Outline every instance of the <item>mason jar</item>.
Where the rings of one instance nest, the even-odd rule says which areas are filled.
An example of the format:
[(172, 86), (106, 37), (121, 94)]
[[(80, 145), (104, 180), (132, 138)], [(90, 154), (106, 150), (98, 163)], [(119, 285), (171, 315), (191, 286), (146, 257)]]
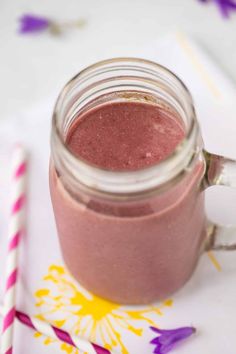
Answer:
[[(144, 304), (165, 298), (183, 286), (192, 274), (203, 251), (210, 248), (221, 249), (234, 249), (234, 245), (216, 245), (217, 227), (207, 221), (204, 205), (204, 191), (208, 185), (217, 184), (235, 185), (235, 162), (204, 151), (201, 135), (191, 95), (181, 80), (167, 69), (153, 62), (132, 58), (118, 58), (100, 62), (83, 70), (66, 84), (59, 96), (53, 113), (51, 139), (50, 188), (58, 235), (63, 257), (68, 270), (80, 284), (93, 293), (111, 301), (126, 304)], [(75, 155), (67, 145), (67, 135), (74, 122), (87, 112), (101, 105), (119, 102), (139, 102), (164, 109), (181, 120), (185, 133), (185, 137), (167, 158), (149, 167), (131, 171), (113, 171), (96, 166)]]

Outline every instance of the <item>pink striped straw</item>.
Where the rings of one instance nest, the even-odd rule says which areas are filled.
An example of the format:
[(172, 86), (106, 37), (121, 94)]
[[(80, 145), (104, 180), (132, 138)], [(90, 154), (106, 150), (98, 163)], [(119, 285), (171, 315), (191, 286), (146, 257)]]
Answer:
[(34, 317), (19, 311), (16, 311), (16, 317), (21, 323), (34, 330), (53, 339), (56, 339), (66, 343), (84, 352), (91, 354), (112, 354), (109, 350), (102, 347), (96, 344), (89, 342), (87, 339), (73, 335), (67, 332), (48, 323), (38, 319)]
[(25, 150), (19, 144), (13, 149), (12, 162), (12, 167), (11, 174), (12, 172), (11, 191), (11, 212), (9, 224), (8, 245), (8, 250), (6, 264), (6, 285), (4, 298), (3, 315), (3, 322), (1, 342), (1, 354), (11, 354), (13, 351), (13, 337), (14, 321), (16, 309), (15, 307), (16, 291), (18, 268), (18, 259), (19, 243), (24, 227), (25, 191), (26, 171), (26, 157)]

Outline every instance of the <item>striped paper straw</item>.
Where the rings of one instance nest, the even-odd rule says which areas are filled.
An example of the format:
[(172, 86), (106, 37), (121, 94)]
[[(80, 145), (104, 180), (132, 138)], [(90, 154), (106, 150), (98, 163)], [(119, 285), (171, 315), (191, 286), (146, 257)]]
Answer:
[(42, 334), (53, 339), (59, 340), (68, 344), (78, 349), (91, 354), (110, 354), (112, 352), (96, 344), (90, 342), (86, 339), (78, 336), (73, 335), (67, 332), (48, 323), (31, 316), (19, 311), (16, 311), (16, 317), (21, 323)]
[[(31, 316), (23, 312), (16, 310), (15, 312), (15, 316), (20, 323), (49, 338), (58, 340), (68, 344), (78, 349), (86, 352), (90, 354), (112, 354), (112, 352), (105, 348), (94, 343), (92, 343), (88, 340), (84, 338), (70, 334), (70, 333), (47, 322), (41, 320), (33, 316)], [(2, 315), (4, 307), (0, 306), (0, 314)]]
[(17, 263), (18, 259), (19, 242), (23, 231), (23, 219), (25, 200), (25, 191), (26, 169), (26, 155), (24, 149), (19, 144), (13, 149), (11, 172), (12, 179), (11, 184), (11, 212), (9, 224), (8, 245), (8, 251), (6, 263), (6, 285), (4, 298), (3, 317), (3, 322), (1, 342), (1, 354), (11, 354), (13, 350), (13, 335), (15, 311), (15, 305), (16, 290), (18, 267)]

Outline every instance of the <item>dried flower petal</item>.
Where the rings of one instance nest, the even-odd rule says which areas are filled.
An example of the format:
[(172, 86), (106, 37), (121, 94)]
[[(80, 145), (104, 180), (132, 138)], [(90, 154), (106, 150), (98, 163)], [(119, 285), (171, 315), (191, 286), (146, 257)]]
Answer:
[(236, 3), (233, 2), (235, 1), (229, 0), (215, 0), (215, 1), (217, 4), (221, 12), (224, 17), (229, 17), (230, 13), (233, 9), (236, 9)]
[(51, 22), (47, 18), (33, 15), (29, 14), (24, 14), (20, 19), (20, 25), (19, 32), (23, 34), (25, 33), (40, 32), (45, 30), (49, 27)]
[(50, 33), (54, 35), (59, 35), (63, 33), (63, 31), (67, 30), (71, 28), (80, 28), (84, 27), (86, 23), (85, 19), (77, 19), (76, 21), (58, 22), (49, 19), (45, 17), (33, 15), (31, 14), (24, 14), (20, 19), (20, 25), (19, 32), (22, 34), (29, 34), (38, 32), (42, 32), (48, 29)]
[[(230, 14), (230, 12), (236, 10), (236, 4), (235, 0), (211, 0), (213, 2), (217, 5), (223, 17), (228, 18)], [(199, 0), (200, 1), (206, 3), (206, 2), (210, 2), (210, 0)]]
[(154, 353), (159, 354), (164, 354), (168, 353), (181, 341), (189, 337), (194, 333), (197, 331), (194, 327), (184, 327), (171, 330), (162, 330), (154, 327), (150, 327), (154, 332), (159, 334), (159, 336), (153, 339), (150, 343), (155, 345)]

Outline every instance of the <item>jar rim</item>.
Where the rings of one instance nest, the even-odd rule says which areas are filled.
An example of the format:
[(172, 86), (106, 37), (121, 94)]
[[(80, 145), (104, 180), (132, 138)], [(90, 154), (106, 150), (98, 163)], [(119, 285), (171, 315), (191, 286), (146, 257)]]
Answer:
[[(170, 70), (162, 65), (152, 61), (140, 58), (132, 57), (118, 57), (100, 61), (83, 69), (70, 80), (69, 80), (60, 93), (56, 102), (53, 114), (52, 123), (52, 136), (54, 131), (56, 141), (60, 146), (65, 157), (70, 160), (72, 165), (77, 167), (87, 175), (93, 176), (94, 180), (91, 179), (86, 186), (99, 191), (98, 185), (103, 185), (102, 192), (111, 193), (133, 193), (156, 187), (165, 183), (182, 173), (183, 169), (187, 168), (197, 151), (192, 148), (199, 133), (199, 128), (198, 123), (195, 117), (195, 111), (191, 94), (184, 82), (174, 73)], [(128, 171), (122, 170), (114, 171), (99, 167), (77, 156), (70, 150), (65, 142), (58, 123), (60, 106), (61, 102), (75, 82), (82, 79), (86, 79), (87, 75), (112, 64), (123, 64), (127, 63), (145, 65), (155, 71), (161, 71), (177, 82), (183, 90), (189, 105), (191, 114), (189, 127), (182, 141), (177, 146), (170, 155), (163, 160), (151, 166), (146, 166), (141, 169)], [(158, 178), (146, 188), (144, 185), (153, 176)], [(182, 162), (185, 160), (183, 168), (174, 168)], [(169, 173), (169, 178), (163, 174), (163, 172)], [(133, 188), (131, 186), (132, 183), (137, 185)], [(103, 181), (104, 179), (104, 183), (98, 183)]]

